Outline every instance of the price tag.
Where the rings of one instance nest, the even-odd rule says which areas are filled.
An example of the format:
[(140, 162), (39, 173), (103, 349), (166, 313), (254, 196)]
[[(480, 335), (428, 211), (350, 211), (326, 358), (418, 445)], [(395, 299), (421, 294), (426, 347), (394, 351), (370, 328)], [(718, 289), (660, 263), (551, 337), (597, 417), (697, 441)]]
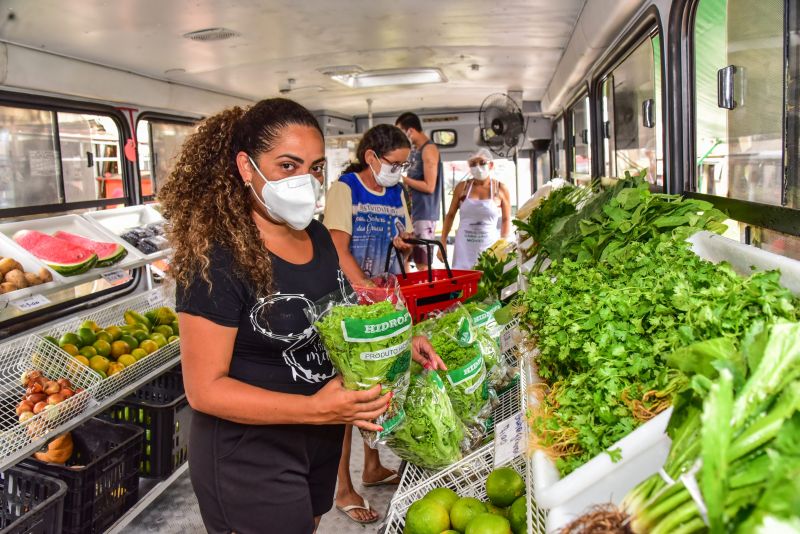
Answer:
[(150, 293), (146, 299), (146, 303), (148, 307), (154, 307), (162, 301), (162, 292), (159, 288)]
[(25, 312), (33, 310), (49, 304), (51, 303), (47, 298), (40, 294), (36, 294), (12, 301), (11, 304), (19, 310)]
[(495, 447), (494, 464), (495, 468), (508, 463), (512, 460), (526, 451), (526, 421), (523, 412), (518, 412), (511, 417), (499, 422), (495, 426)]
[(516, 335), (517, 329), (515, 326), (514, 328), (510, 328), (503, 331), (500, 337), (500, 344), (501, 352), (505, 352), (513, 348), (516, 344)]
[(131, 277), (128, 271), (118, 269), (104, 273), (101, 275), (109, 284), (113, 285), (117, 285), (121, 283), (126, 282), (131, 279)]

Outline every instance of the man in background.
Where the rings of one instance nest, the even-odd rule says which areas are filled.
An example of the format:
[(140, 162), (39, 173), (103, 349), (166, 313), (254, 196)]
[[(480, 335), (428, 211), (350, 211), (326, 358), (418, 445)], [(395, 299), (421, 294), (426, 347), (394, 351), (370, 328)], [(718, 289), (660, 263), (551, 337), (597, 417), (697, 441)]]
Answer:
[[(423, 132), (420, 118), (412, 112), (405, 112), (396, 119), (395, 125), (405, 132), (414, 149), (409, 160), (411, 164), (403, 181), (410, 191), (411, 215), (414, 237), (435, 240), (436, 224), (440, 217), (443, 180), (443, 167), (438, 149)], [(428, 269), (427, 251), (425, 247), (416, 246), (412, 255), (418, 270)]]

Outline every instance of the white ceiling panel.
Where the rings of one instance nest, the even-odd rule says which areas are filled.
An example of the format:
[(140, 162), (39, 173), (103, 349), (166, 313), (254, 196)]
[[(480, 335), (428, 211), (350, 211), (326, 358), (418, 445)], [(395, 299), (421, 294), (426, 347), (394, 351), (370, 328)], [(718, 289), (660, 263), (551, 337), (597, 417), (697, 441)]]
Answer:
[[(297, 89), (287, 95), (314, 109), (325, 109), (350, 114), (365, 113), (367, 98), (374, 98), (374, 111), (445, 107), (477, 107), (487, 93), (521, 89), (525, 99), (541, 99), (568, 41), (585, 0), (498, 0), (490, 3), (483, 0), (349, 0), (278, 0), (266, 1), (244, 0), (6, 0), (1, 5), (15, 15), (0, 26), (0, 39), (10, 42), (253, 100), (277, 94), (288, 78), (294, 78)], [(449, 81), (443, 84), (360, 90), (348, 89), (320, 73), (320, 68), (339, 65), (357, 65), (365, 69), (439, 67)], [(226, 41), (198, 42), (185, 39), (182, 34), (210, 27), (226, 27), (240, 34)]]

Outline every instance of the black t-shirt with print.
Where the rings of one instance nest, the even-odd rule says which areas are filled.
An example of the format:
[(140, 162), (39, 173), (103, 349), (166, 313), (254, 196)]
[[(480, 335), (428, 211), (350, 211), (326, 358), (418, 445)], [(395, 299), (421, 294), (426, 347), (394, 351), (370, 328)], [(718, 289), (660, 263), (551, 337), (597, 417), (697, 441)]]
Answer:
[(212, 284), (210, 294), (208, 284), (198, 276), (188, 288), (177, 290), (177, 311), (202, 317), (222, 326), (238, 328), (228, 375), (249, 384), (275, 391), (310, 395), (319, 390), (335, 373), (318, 335), (312, 327), (304, 312), (308, 305), (339, 289), (342, 278), (337, 254), (327, 229), (316, 220), (307, 229), (313, 245), (313, 258), (309, 263), (300, 265), (289, 263), (272, 254), (273, 284), (274, 290), (267, 298), (257, 299), (249, 282), (236, 273), (231, 252), (216, 246), (210, 254), (209, 276)]

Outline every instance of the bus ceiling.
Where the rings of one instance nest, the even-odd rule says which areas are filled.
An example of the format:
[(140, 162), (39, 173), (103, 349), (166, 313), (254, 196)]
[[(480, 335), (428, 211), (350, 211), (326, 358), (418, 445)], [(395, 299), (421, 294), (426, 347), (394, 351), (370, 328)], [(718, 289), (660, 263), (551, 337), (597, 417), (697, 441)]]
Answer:
[(270, 2), (202, 0), (190, 3), (147, 0), (123, 4), (101, 0), (84, 0), (80, 2), (7, 0), (0, 27), (0, 87), (15, 91), (56, 93), (77, 98), (128, 103), (147, 108), (207, 115), (225, 106), (248, 103), (281, 93), (313, 109), (323, 109), (350, 116), (366, 115), (368, 97), (374, 113), (443, 108), (476, 109), (486, 95), (496, 92), (520, 91), (524, 101), (542, 101), (545, 113), (556, 112), (596, 59), (644, 0), (545, 0), (486, 2), (482, 0), (379, 2), (282, 1)]

